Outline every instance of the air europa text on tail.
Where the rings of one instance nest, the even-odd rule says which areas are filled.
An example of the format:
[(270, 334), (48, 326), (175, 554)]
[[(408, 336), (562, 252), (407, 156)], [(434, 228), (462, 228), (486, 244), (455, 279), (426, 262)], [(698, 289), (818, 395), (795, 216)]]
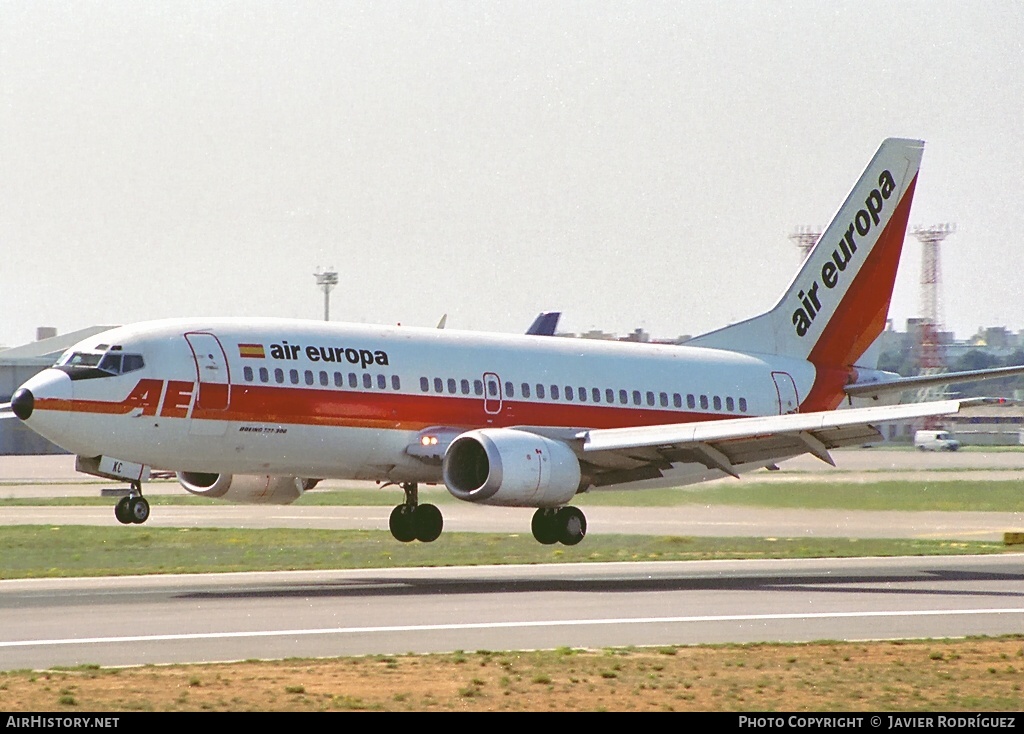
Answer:
[[(878, 179), (878, 187), (871, 190), (864, 203), (864, 208), (858, 210), (849, 224), (839, 243), (832, 252), (831, 259), (825, 261), (820, 270), (820, 284), (831, 291), (841, 282), (843, 273), (850, 264), (857, 252), (857, 237), (865, 238), (874, 226), (879, 224), (882, 211), (895, 188), (894, 180), (889, 170), (883, 170)], [(797, 335), (802, 337), (807, 334), (816, 316), (822, 309), (822, 299), (827, 292), (820, 290), (819, 280), (814, 280), (810, 286), (800, 290), (797, 295), (800, 305), (792, 314), (792, 321)]]

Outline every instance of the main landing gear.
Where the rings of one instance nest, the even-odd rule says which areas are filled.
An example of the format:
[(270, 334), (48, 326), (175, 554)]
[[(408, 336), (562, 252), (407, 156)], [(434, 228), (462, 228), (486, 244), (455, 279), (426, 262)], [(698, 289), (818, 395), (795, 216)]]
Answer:
[(148, 502), (142, 495), (140, 482), (131, 482), (128, 496), (119, 500), (115, 507), (114, 513), (117, 520), (123, 524), (143, 524), (150, 516), (150, 507)]
[(541, 508), (536, 511), (532, 520), (532, 531), (535, 538), (538, 542), (547, 545), (558, 543), (570, 546), (578, 544), (586, 535), (587, 524), (584, 513), (576, 507), (566, 506), (559, 508)]
[(405, 493), (405, 502), (395, 507), (390, 516), (389, 525), (391, 533), (398, 541), (409, 542), (416, 540), (423, 542), (432, 542), (440, 536), (443, 528), (443, 518), (440, 511), (436, 506), (429, 504), (419, 505), (418, 500), (418, 485), (414, 483), (402, 483), (401, 487)]

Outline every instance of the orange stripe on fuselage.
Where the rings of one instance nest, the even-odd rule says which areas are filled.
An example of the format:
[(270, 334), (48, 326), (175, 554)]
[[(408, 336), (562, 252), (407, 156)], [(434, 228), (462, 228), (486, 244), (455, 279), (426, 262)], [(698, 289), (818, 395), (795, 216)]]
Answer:
[(34, 410), (61, 412), (121, 415), (129, 413), (135, 406), (122, 402), (115, 402), (88, 400), (71, 400), (49, 398), (36, 400)]

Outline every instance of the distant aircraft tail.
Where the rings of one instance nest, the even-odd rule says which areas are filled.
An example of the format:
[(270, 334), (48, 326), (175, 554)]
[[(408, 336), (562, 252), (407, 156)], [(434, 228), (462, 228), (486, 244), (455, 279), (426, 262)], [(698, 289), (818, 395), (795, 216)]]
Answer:
[(756, 353), (778, 354), (807, 359), (819, 367), (838, 369), (854, 366), (884, 329), (924, 146), (922, 141), (891, 138), (884, 141), (778, 303), (766, 313), (691, 339), (689, 345)]

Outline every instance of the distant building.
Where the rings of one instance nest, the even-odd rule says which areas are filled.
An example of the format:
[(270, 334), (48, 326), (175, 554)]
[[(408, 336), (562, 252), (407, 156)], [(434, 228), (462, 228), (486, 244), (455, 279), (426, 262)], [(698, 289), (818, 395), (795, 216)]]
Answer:
[(965, 407), (956, 415), (950, 417), (946, 422), (947, 427), (963, 445), (996, 446), (1021, 445), (1024, 426), (1024, 404), (1014, 400), (1009, 400), (1004, 403), (978, 405)]
[[(93, 335), (115, 327), (107, 326), (96, 326), (57, 336), (53, 327), (41, 327), (36, 334), (54, 334), (26, 345), (0, 350), (0, 403), (8, 403), (18, 387), (40, 371), (54, 364), (63, 352), (76, 343)], [(22, 455), (61, 454), (66, 452), (29, 429), (19, 420), (12, 418), (0, 420), (0, 455)]]

